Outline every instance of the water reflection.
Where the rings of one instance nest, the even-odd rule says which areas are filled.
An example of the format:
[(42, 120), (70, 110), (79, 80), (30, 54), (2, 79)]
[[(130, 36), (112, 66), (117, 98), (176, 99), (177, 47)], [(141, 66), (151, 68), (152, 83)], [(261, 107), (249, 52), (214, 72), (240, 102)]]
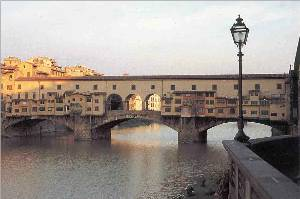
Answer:
[[(232, 139), (237, 131), (236, 124), (228, 123), (208, 131), (208, 144), (177, 145), (178, 133), (169, 128), (158, 124), (147, 126), (113, 130), (111, 143), (99, 141), (87, 142), (74, 142), (72, 135), (58, 138), (28, 139), (21, 138), (2, 140), (1, 153), (1, 183), (2, 189), (1, 198), (70, 198), (74, 199), (91, 198), (144, 198), (148, 197), (159, 198), (164, 198), (179, 194), (188, 184), (194, 184), (200, 175), (204, 175), (208, 178), (214, 178), (226, 167), (227, 159), (221, 144), (222, 139)], [(272, 134), (269, 127), (248, 123), (244, 130), (250, 137), (259, 136), (263, 137)]]

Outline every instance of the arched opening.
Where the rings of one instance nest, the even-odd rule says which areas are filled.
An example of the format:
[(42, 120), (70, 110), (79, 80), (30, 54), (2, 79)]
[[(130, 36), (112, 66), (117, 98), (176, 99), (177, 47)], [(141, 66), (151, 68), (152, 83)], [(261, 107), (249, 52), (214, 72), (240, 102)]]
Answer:
[(114, 94), (110, 94), (112, 95), (109, 95), (106, 101), (106, 110), (110, 111), (117, 110), (123, 110), (123, 106), (122, 97), (120, 95)]
[(141, 111), (142, 109), (142, 100), (140, 96), (135, 94), (131, 94), (127, 96), (125, 100), (126, 102), (127, 110), (132, 111)]
[(146, 97), (145, 102), (145, 110), (157, 111), (161, 111), (161, 97), (158, 95), (154, 93), (155, 94), (151, 94)]
[(110, 139), (112, 144), (131, 145), (143, 145), (147, 146), (160, 145), (178, 145), (178, 132), (173, 128), (163, 123), (147, 119), (139, 118), (125, 118), (111, 121), (104, 124), (93, 129), (93, 139), (99, 139), (108, 140)]
[[(238, 131), (238, 127), (236, 122), (227, 122), (213, 127), (207, 130), (207, 143), (210, 144), (217, 145), (221, 147), (223, 147), (221, 142), (223, 141), (221, 140), (233, 140), (235, 136)], [(271, 137), (272, 135), (272, 127), (267, 125), (262, 124), (253, 122), (245, 122), (244, 129), (245, 134), (251, 138), (249, 139), (253, 139), (267, 137)]]
[(28, 136), (57, 136), (72, 135), (73, 133), (73, 129), (63, 123), (56, 120), (40, 119), (28, 119), (20, 121), (19, 121), (9, 126), (4, 129), (3, 136), (12, 137), (19, 136), (23, 137), (23, 136), (27, 137)]

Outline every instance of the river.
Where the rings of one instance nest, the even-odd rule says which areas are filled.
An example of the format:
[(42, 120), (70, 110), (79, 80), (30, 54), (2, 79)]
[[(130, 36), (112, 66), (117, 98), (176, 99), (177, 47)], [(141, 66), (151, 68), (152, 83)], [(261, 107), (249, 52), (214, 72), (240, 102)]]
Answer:
[[(208, 144), (177, 144), (177, 132), (163, 125), (154, 123), (150, 125), (126, 128), (116, 128), (112, 130), (112, 142), (102, 141), (88, 141), (74, 142), (72, 135), (56, 137), (34, 138), (24, 138), (2, 139), (1, 144), (1, 198), (6, 199), (84, 199), (135, 198), (168, 198), (182, 192), (188, 184), (193, 184), (202, 176), (208, 179), (216, 179), (227, 166), (227, 155), (221, 143), (222, 139), (232, 139), (237, 131), (236, 123), (228, 123), (213, 128), (208, 131)], [(248, 123), (245, 127), (245, 133), (252, 138), (267, 137), (271, 136), (271, 127), (252, 123)]]

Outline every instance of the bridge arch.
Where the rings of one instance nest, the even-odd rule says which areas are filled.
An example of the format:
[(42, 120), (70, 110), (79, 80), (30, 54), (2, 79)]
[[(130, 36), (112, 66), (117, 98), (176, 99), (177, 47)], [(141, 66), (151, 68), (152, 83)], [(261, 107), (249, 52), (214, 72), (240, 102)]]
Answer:
[[(73, 131), (74, 131), (72, 121), (66, 119), (48, 116), (40, 116), (36, 117), (29, 117), (11, 118), (7, 118), (7, 119), (3, 121), (1, 128), (8, 136), (13, 130), (14, 134), (25, 135), (31, 135), (32, 130), (36, 130), (37, 131), (32, 134), (36, 134), (38, 133), (42, 130), (44, 129), (41, 123), (46, 121), (50, 123), (46, 124), (49, 125), (55, 129), (57, 125), (59, 125), (63, 126), (67, 129)], [(40, 125), (41, 129), (37, 129), (37, 125)]]
[(145, 106), (144, 108), (145, 110), (156, 111), (161, 111), (161, 99), (160, 95), (159, 95), (155, 93), (150, 93), (152, 94), (147, 95), (144, 101)]
[(119, 110), (123, 110), (123, 101), (121, 96), (117, 94), (111, 94), (107, 97), (106, 104), (106, 110), (108, 111)]

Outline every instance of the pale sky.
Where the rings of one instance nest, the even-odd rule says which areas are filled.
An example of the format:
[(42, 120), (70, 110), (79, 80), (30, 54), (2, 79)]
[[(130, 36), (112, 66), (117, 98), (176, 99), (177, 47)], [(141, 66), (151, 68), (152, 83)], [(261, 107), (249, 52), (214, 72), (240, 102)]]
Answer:
[(206, 2), (198, 1), (184, 2), (136, 1), (122, 2), (87, 2), (79, 1), (71, 2), (41, 1), (33, 2), (1, 1), (1, 60), (7, 56), (15, 56), (24, 60), (34, 56), (46, 56), (56, 59), (57, 63), (62, 66), (80, 64), (85, 65), (107, 75), (119, 75), (125, 73), (132, 75), (191, 74), (238, 74), (237, 49), (232, 40), (230, 29), (239, 13), (250, 30), (247, 44), (243, 49), (243, 73), (287, 73), (290, 65), (294, 62), (298, 40), (300, 35), (300, 2), (293, 1), (287, 2), (280, 1), (272, 2)]

